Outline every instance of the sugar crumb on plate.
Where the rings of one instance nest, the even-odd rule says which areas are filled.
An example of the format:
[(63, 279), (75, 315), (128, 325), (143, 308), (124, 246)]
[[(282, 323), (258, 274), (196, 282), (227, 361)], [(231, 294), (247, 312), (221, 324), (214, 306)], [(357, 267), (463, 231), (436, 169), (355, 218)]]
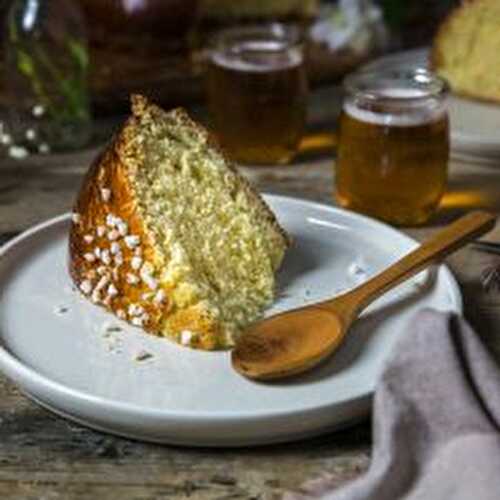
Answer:
[(64, 305), (58, 305), (54, 307), (54, 313), (58, 315), (62, 315), (68, 312), (69, 311), (69, 307)]
[(151, 359), (154, 357), (152, 353), (149, 352), (144, 350), (139, 350), (134, 356), (134, 361), (140, 362), (143, 361), (150, 359)]
[(115, 333), (123, 331), (123, 328), (119, 325), (115, 323), (111, 323), (107, 322), (102, 325), (102, 329), (103, 333)]

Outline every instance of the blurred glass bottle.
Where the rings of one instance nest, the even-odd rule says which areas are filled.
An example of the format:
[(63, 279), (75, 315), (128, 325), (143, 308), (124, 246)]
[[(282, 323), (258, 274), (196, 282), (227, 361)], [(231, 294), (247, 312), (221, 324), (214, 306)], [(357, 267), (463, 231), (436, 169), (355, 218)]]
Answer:
[(8, 95), (11, 119), (10, 127), (15, 143), (23, 144), (30, 150), (44, 152), (49, 149), (64, 150), (82, 147), (88, 142), (91, 131), (91, 118), (87, 80), (88, 66), (88, 54), (85, 21), (77, 2), (65, 0), (13, 0), (5, 20), (4, 52), (5, 56), (5, 86)]

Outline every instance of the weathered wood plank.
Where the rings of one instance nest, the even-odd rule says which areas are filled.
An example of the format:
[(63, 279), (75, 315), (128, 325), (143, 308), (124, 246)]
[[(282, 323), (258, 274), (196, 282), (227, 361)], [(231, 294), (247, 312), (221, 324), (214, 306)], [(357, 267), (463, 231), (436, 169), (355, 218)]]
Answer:
[(2, 379), (0, 383), (0, 393), (3, 397), (0, 406), (0, 492), (3, 498), (31, 498), (31, 492), (53, 498), (62, 493), (64, 499), (99, 498), (124, 498), (186, 498), (271, 498), (286, 489), (298, 487), (305, 480), (327, 471), (337, 474), (340, 482), (366, 469), (368, 464), (369, 428), (367, 424), (361, 424), (350, 429), (318, 438), (292, 444), (250, 449), (219, 450), (211, 449), (191, 449), (139, 443), (98, 433), (68, 422), (30, 403), (9, 383)]
[[(137, 500), (173, 498), (208, 499), (241, 498), (276, 499), (284, 490), (297, 488), (305, 481), (327, 472), (333, 473), (340, 484), (358, 475), (368, 467), (371, 435), (369, 421), (346, 430), (298, 443), (252, 449), (217, 450), (180, 448), (139, 443), (94, 432), (56, 417), (27, 400), (11, 383), (0, 377), (0, 497), (7, 499), (34, 500), (133, 499)], [(31, 225), (68, 210), (87, 165), (95, 154), (94, 150), (80, 155), (71, 155), (51, 161), (38, 160), (21, 165), (0, 165), (0, 234), (9, 233), (5, 239)], [(468, 248), (448, 259), (463, 288), (466, 315), (500, 359), (500, 293), (484, 293), (479, 282), (480, 271), (500, 259)], [(450, 191), (445, 198), (443, 209), (429, 227), (407, 230), (418, 239), (422, 239), (462, 212), (474, 206), (481, 206), (500, 211), (500, 172), (495, 169), (454, 163), (451, 167)], [(308, 161), (287, 167), (243, 169), (261, 190), (332, 203), (333, 179), (333, 159)], [(500, 227), (488, 238), (500, 240)]]

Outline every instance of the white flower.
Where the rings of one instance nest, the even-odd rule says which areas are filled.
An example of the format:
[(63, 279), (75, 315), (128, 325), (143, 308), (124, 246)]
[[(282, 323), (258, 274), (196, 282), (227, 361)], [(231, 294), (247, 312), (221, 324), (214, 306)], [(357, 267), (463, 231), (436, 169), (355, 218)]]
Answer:
[(21, 146), (20, 146), (13, 145), (9, 147), (8, 153), (9, 157), (13, 158), (14, 159), (22, 159), (26, 158), (29, 154), (27, 149)]

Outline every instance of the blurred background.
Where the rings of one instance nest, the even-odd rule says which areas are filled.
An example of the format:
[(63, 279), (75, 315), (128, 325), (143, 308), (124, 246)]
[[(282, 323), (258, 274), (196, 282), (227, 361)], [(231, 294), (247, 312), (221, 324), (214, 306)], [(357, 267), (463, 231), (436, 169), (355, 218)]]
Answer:
[[(215, 33), (225, 27), (277, 21), (299, 25), (306, 40), (307, 74), (312, 91), (337, 84), (344, 75), (363, 63), (382, 54), (429, 45), (440, 22), (459, 1), (455, 0), (238, 0), (0, 0), (1, 31), (0, 104), (14, 133), (22, 111), (11, 117), (17, 101), (23, 107), (23, 81), (29, 80), (33, 87), (44, 84), (44, 80), (51, 80), (52, 92), (73, 103), (72, 112), (80, 137), (63, 137), (53, 134), (52, 144), (39, 143), (35, 152), (45, 153), (52, 149), (74, 149), (98, 144), (109, 132), (109, 124), (127, 111), (129, 94), (133, 92), (143, 93), (167, 107), (183, 105), (195, 110), (203, 110), (207, 49)], [(52, 60), (62, 60), (66, 57), (75, 64), (58, 63), (64, 69), (59, 77), (54, 77), (55, 71), (47, 72), (34, 57), (39, 44)], [(56, 55), (67, 47), (61, 41), (72, 38), (67, 54)], [(30, 127), (23, 123), (23, 134)]]

